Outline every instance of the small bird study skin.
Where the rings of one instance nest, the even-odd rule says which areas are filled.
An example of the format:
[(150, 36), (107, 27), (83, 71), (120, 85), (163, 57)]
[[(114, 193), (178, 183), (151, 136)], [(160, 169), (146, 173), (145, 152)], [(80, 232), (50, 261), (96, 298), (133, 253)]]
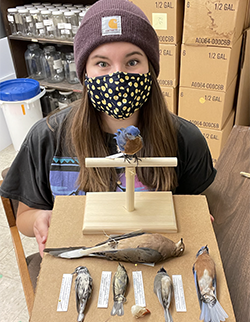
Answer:
[(215, 264), (213, 260), (209, 254), (209, 250), (207, 246), (203, 246), (198, 252), (196, 256), (196, 260), (193, 266), (193, 271), (196, 289), (201, 311), (200, 320), (204, 320), (204, 322), (217, 322), (224, 321), (228, 316), (222, 307), (217, 299), (216, 294), (216, 288), (217, 284), (216, 279), (216, 273)]
[(173, 292), (173, 287), (171, 279), (164, 268), (162, 267), (157, 273), (154, 280), (154, 292), (157, 296), (160, 303), (163, 307), (164, 308), (164, 312), (165, 322), (173, 322), (173, 320), (169, 310), (170, 305)]
[(93, 286), (93, 281), (91, 276), (87, 268), (83, 266), (80, 266), (76, 268), (74, 273), (72, 274), (77, 274), (75, 281), (76, 304), (78, 315), (77, 322), (82, 322), (84, 319), (84, 313), (87, 302), (91, 295)]
[(92, 247), (78, 247), (56, 248), (47, 248), (43, 251), (53, 256), (58, 257), (71, 259), (72, 258), (77, 258), (89, 256), (103, 258), (110, 260), (114, 260), (135, 263), (157, 263), (172, 257), (177, 257), (182, 255), (185, 249), (185, 246), (182, 239), (176, 243), (160, 234), (154, 233), (152, 234), (139, 231), (129, 233), (112, 237), (105, 241)]
[(130, 160), (133, 156), (138, 163), (138, 157), (137, 159), (136, 153), (140, 151), (142, 149), (143, 145), (143, 140), (140, 134), (140, 130), (136, 127), (132, 125), (126, 128), (122, 128), (117, 130), (115, 134), (115, 139), (120, 152), (121, 152), (125, 154), (125, 159)]
[(127, 272), (124, 266), (119, 263), (118, 267), (113, 279), (113, 292), (114, 304), (111, 313), (112, 316), (116, 315), (120, 316), (124, 315), (124, 312), (123, 303), (127, 301), (125, 296), (127, 287), (129, 281), (128, 277)]

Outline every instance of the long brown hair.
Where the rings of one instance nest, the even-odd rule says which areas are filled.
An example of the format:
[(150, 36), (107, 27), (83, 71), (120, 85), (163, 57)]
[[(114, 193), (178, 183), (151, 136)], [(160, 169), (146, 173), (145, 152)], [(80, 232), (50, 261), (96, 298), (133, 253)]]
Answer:
[[(85, 157), (106, 157), (110, 152), (108, 148), (106, 139), (107, 135), (103, 132), (101, 124), (100, 113), (93, 108), (88, 97), (86, 86), (83, 84), (83, 94), (81, 104), (77, 107), (72, 108), (71, 112), (68, 119), (67, 126), (71, 132), (71, 136), (66, 136), (68, 139), (67, 144), (78, 159), (80, 168), (78, 183), (80, 189), (86, 192), (91, 191), (113, 191), (116, 189), (117, 175), (115, 168), (85, 168)], [(173, 157), (177, 156), (177, 139), (176, 128), (173, 123), (174, 116), (169, 112), (167, 108), (153, 68), (150, 63), (149, 68), (153, 82), (150, 97), (140, 110), (138, 128), (140, 129), (144, 143), (144, 147), (138, 154), (139, 157)], [(174, 168), (165, 167), (161, 168), (155, 167), (148, 168), (138, 167), (137, 170), (138, 180), (151, 189), (166, 191), (174, 189), (177, 185), (177, 177)]]

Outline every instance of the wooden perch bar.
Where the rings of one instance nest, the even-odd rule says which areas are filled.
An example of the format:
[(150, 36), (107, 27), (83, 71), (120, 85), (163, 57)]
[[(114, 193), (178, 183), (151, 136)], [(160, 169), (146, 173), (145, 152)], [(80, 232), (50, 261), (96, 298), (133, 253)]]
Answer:
[[(88, 167), (123, 167), (127, 168), (132, 167), (137, 167), (137, 161), (131, 160), (130, 163), (122, 158), (117, 158), (113, 159), (109, 158), (85, 158), (85, 166)], [(138, 162), (138, 167), (176, 167), (177, 165), (177, 158), (175, 157), (159, 157), (153, 158), (155, 157), (149, 158), (141, 158)]]

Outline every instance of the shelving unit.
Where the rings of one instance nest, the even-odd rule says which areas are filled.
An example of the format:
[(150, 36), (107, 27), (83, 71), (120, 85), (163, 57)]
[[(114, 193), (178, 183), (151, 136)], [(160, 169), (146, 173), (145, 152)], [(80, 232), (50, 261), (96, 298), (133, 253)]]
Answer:
[[(41, 44), (43, 46), (47, 44), (52, 45), (59, 47), (61, 52), (73, 51), (73, 41), (54, 39), (29, 37), (15, 36), (11, 35), (9, 24), (7, 18), (7, 9), (26, 4), (31, 4), (34, 0), (29, 1), (25, 0), (2, 0), (0, 3), (0, 8), (2, 15), (3, 19), (3, 23), (5, 28), (9, 43), (16, 74), (17, 78), (24, 78), (28, 77), (25, 61), (24, 54), (27, 49), (27, 45), (32, 42), (36, 42)], [(66, 81), (59, 83), (49, 83), (44, 80), (40, 81), (41, 86), (44, 86), (61, 90), (71, 90), (77, 92), (81, 92), (82, 88), (82, 84), (70, 84)], [(64, 0), (53, 0), (52, 3), (67, 3), (89, 5), (93, 4), (96, 0), (81, 0), (83, 1), (75, 0), (66, 1)]]

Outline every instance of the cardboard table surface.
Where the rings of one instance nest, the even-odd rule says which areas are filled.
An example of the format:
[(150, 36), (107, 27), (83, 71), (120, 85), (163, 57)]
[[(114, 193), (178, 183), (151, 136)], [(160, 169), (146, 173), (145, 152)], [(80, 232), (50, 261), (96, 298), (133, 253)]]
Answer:
[[(208, 245), (211, 257), (215, 260), (217, 276), (217, 298), (229, 316), (226, 322), (236, 322), (217, 244), (209, 214), (206, 197), (200, 196), (173, 196), (178, 228), (178, 232), (164, 235), (176, 242), (182, 237), (186, 247), (183, 256), (171, 259), (151, 267), (140, 264), (122, 263), (126, 269), (130, 280), (127, 290), (127, 301), (124, 305), (124, 316), (110, 316), (113, 303), (112, 283), (109, 298), (109, 305), (107, 309), (97, 308), (100, 283), (102, 271), (111, 271), (113, 276), (117, 269), (118, 262), (95, 258), (85, 258), (68, 260), (53, 257), (45, 253), (42, 263), (36, 291), (34, 305), (30, 322), (48, 321), (77, 321), (74, 285), (74, 277), (71, 289), (68, 312), (57, 312), (57, 307), (63, 274), (72, 273), (76, 267), (82, 265), (88, 268), (93, 279), (93, 291), (86, 308), (84, 322), (129, 321), (135, 321), (131, 313), (131, 307), (135, 304), (132, 271), (142, 271), (146, 304), (151, 313), (142, 318), (142, 321), (164, 322), (164, 312), (153, 290), (154, 279), (157, 272), (162, 266), (166, 269), (169, 275), (182, 275), (187, 312), (176, 312), (174, 296), (171, 303), (170, 310), (174, 322), (199, 322), (200, 310), (193, 277), (192, 268), (198, 250), (203, 246)], [(65, 196), (56, 198), (46, 247), (87, 246), (92, 246), (108, 238), (104, 235), (82, 235), (82, 228), (85, 200), (85, 196)]]

